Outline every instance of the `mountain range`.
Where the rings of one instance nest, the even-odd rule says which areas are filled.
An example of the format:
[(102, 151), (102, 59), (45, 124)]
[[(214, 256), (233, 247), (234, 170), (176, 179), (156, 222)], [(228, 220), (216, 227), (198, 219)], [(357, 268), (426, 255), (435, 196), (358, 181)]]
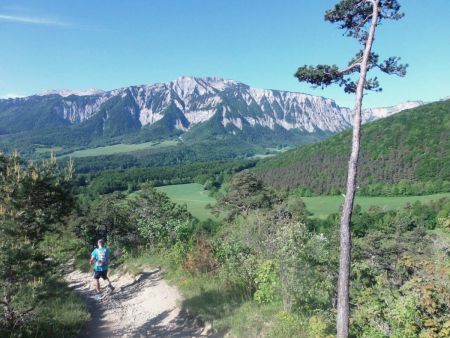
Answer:
[[(276, 90), (254, 88), (240, 82), (212, 77), (179, 77), (174, 81), (149, 85), (132, 86), (108, 91), (92, 89), (79, 91), (65, 90), (52, 90), (28, 97), (0, 100), (0, 139), (16, 139), (20, 136), (20, 141), (13, 144), (84, 146), (120, 141), (135, 143), (174, 137), (194, 141), (233, 137), (252, 142), (262, 142), (273, 145), (307, 143), (350, 128), (352, 113), (349, 108), (338, 106), (332, 99), (300, 93)], [(422, 101), (412, 101), (394, 107), (369, 109), (364, 112), (364, 121), (370, 121), (391, 115), (401, 110), (421, 105)]]

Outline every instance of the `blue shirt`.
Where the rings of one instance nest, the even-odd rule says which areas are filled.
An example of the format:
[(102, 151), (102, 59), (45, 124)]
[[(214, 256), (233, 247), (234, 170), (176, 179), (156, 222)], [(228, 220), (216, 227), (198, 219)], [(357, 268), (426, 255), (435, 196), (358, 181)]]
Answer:
[(97, 248), (96, 250), (95, 248), (91, 254), (92, 259), (93, 258), (95, 263), (94, 267), (94, 271), (104, 271), (108, 270), (108, 265), (110, 261), (110, 250), (107, 248)]

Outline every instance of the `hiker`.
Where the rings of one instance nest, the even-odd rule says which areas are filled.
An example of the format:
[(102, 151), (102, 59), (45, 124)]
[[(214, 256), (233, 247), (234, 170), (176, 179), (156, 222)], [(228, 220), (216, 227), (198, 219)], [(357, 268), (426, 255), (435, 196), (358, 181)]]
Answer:
[(94, 265), (94, 272), (93, 276), (95, 280), (96, 296), (97, 299), (101, 298), (100, 295), (100, 283), (99, 281), (100, 277), (108, 282), (108, 287), (113, 291), (114, 289), (108, 277), (108, 265), (110, 262), (110, 249), (105, 247), (104, 239), (100, 239), (97, 243), (99, 248), (94, 249), (91, 255), (90, 261), (90, 265)]

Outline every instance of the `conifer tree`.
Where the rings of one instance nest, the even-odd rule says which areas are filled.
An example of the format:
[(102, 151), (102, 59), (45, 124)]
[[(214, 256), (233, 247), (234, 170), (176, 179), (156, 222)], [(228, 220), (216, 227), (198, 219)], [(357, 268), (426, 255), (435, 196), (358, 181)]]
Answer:
[(25, 164), (17, 153), (7, 155), (0, 153), (0, 304), (4, 309), (0, 313), (0, 336), (4, 335), (13, 336), (12, 332), (25, 324), (31, 315), (37, 301), (37, 291), (43, 280), (48, 275), (52, 264), (40, 244), (47, 233), (57, 231), (62, 220), (73, 209), (75, 202), (72, 190), (73, 163), (70, 161), (64, 171), (59, 169), (55, 157), (38, 165), (31, 163)]
[(407, 66), (399, 63), (399, 57), (390, 57), (381, 62), (379, 56), (372, 51), (376, 28), (384, 20), (397, 20), (402, 18), (404, 14), (400, 10), (400, 5), (397, 0), (341, 0), (331, 9), (325, 12), (325, 20), (337, 24), (339, 28), (345, 30), (345, 35), (356, 39), (361, 44), (361, 48), (345, 67), (341, 68), (336, 65), (303, 66), (298, 69), (295, 75), (300, 82), (306, 82), (316, 86), (324, 87), (333, 84), (338, 84), (348, 93), (355, 93), (355, 99), (353, 124), (352, 147), (348, 167), (347, 184), (345, 198), (340, 225), (340, 251), (338, 289), (337, 320), (337, 338), (348, 337), (349, 325), (349, 282), (351, 258), (351, 239), (350, 224), (356, 187), (360, 141), (361, 114), (364, 90), (381, 91), (377, 77), (368, 78), (367, 74), (370, 70), (377, 69), (384, 73), (405, 76)]

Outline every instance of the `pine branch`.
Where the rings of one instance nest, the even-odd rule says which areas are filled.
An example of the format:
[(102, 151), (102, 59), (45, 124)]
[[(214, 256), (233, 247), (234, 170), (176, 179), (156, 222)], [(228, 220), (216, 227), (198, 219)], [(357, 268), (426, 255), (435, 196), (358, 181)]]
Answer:
[(358, 62), (354, 62), (345, 68), (339, 70), (340, 73), (344, 75), (351, 73), (351, 71), (355, 70), (356, 68), (359, 71), (361, 65), (360, 58)]
[(360, 32), (363, 27), (371, 20), (372, 16), (372, 14), (371, 14), (367, 16), (356, 26), (355, 25), (354, 32), (355, 30), (354, 36), (359, 39), (362, 38), (363, 38), (363, 41), (365, 41), (364, 37), (360, 37)]
[(406, 70), (409, 65), (407, 64), (400, 64), (399, 62), (401, 58), (399, 57), (389, 57), (389, 58), (385, 60), (381, 63), (376, 65), (382, 72), (395, 75), (402, 77), (406, 75)]

